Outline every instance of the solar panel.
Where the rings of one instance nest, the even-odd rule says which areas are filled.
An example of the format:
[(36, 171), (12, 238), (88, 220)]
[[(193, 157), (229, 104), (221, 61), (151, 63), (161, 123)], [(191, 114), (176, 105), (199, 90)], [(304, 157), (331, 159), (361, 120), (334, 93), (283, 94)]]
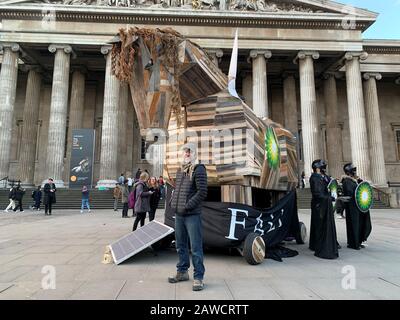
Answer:
[(154, 220), (118, 240), (110, 245), (112, 255), (115, 263), (119, 264), (141, 251), (170, 234), (174, 232), (174, 229), (163, 224)]

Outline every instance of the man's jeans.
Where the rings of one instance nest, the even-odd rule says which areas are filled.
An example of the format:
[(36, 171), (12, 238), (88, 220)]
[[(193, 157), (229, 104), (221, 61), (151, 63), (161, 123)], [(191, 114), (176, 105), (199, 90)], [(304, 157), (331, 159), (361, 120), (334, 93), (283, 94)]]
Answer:
[(201, 215), (195, 215), (181, 216), (175, 215), (175, 228), (176, 246), (179, 258), (179, 261), (177, 265), (177, 272), (185, 272), (190, 268), (189, 251), (189, 239), (192, 253), (192, 261), (194, 268), (194, 279), (203, 280), (205, 269), (203, 263), (203, 249), (202, 226)]
[(89, 199), (82, 199), (81, 210), (84, 210), (85, 206), (90, 210)]

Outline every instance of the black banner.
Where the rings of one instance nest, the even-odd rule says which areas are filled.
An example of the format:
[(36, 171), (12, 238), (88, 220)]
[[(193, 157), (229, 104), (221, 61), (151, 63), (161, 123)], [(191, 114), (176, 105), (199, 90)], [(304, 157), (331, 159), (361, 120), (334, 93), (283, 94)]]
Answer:
[(94, 129), (74, 129), (72, 132), (71, 161), (70, 162), (70, 173), (69, 184), (70, 188), (80, 188), (85, 185), (89, 188), (93, 187), (92, 186), (93, 170), (94, 148)]
[[(253, 232), (258, 233), (263, 237), (267, 247), (275, 247), (287, 237), (290, 236), (296, 237), (300, 234), (296, 200), (296, 191), (292, 191), (280, 200), (278, 204), (271, 208), (265, 209), (259, 209), (246, 205), (234, 203), (212, 202), (204, 202), (202, 209), (203, 235), (204, 245), (210, 247), (222, 248), (237, 247), (243, 242), (248, 234)], [(169, 204), (169, 200), (172, 188), (168, 188), (167, 197), (167, 203), (165, 217), (165, 224), (174, 228), (174, 213)]]

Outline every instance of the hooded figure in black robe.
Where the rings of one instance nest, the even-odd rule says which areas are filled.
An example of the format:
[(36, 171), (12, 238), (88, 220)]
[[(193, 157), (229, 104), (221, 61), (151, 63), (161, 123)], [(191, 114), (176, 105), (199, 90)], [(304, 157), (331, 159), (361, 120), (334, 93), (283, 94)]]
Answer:
[(312, 251), (315, 251), (315, 256), (326, 259), (334, 259), (338, 258), (338, 246), (332, 201), (332, 197), (328, 189), (328, 185), (331, 178), (325, 175), (326, 166), (326, 162), (322, 160), (315, 160), (312, 165), (314, 173), (310, 176), (310, 186), (312, 195), (311, 210), (310, 242), (309, 247)]
[(352, 249), (358, 250), (365, 247), (361, 243), (366, 241), (372, 230), (370, 212), (363, 212), (358, 209), (355, 198), (355, 192), (358, 185), (362, 180), (357, 177), (356, 170), (352, 163), (347, 163), (344, 168), (346, 175), (342, 177), (343, 193), (344, 196), (350, 197), (349, 202), (345, 204), (346, 216), (347, 246)]

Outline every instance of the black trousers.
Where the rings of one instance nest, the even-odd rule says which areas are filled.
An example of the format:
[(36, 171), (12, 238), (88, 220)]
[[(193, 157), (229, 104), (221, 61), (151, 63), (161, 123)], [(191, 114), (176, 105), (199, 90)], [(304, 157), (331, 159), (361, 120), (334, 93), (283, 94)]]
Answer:
[(134, 222), (132, 231), (135, 231), (137, 228), (139, 221), (140, 221), (141, 228), (143, 225), (144, 227), (146, 215), (146, 212), (138, 212), (136, 218)]
[(50, 215), (52, 212), (52, 202), (48, 201), (50, 202), (45, 203), (45, 214), (49, 213)]
[(127, 217), (128, 215), (128, 208), (129, 210), (128, 205), (128, 203), (125, 203), (123, 204), (122, 217)]
[(152, 221), (156, 218), (155, 217), (156, 210), (154, 210), (152, 209), (149, 213), (149, 221)]
[(22, 200), (15, 200), (15, 201), (17, 204), (13, 211), (16, 212), (19, 207), (20, 211), (23, 211), (22, 204)]

